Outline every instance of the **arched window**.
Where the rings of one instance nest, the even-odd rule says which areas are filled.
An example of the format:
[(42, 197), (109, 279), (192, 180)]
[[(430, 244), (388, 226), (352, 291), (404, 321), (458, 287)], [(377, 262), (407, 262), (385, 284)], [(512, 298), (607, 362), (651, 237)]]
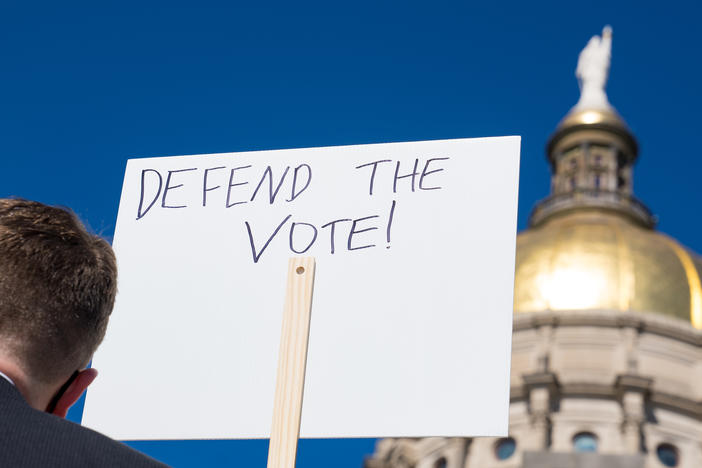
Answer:
[(495, 455), (498, 460), (505, 460), (511, 457), (515, 453), (516, 449), (516, 442), (514, 438), (510, 437), (506, 438), (503, 438), (497, 441), (495, 445)]
[(598, 446), (598, 439), (593, 433), (589, 432), (580, 432), (573, 437), (573, 447), (575, 452), (597, 452)]
[(434, 468), (447, 468), (448, 465), (447, 460), (445, 457), (440, 457), (434, 464)]
[(668, 443), (659, 444), (656, 450), (656, 454), (659, 460), (664, 466), (669, 467), (674, 467), (678, 466), (679, 462), (679, 452), (677, 448), (673, 445)]

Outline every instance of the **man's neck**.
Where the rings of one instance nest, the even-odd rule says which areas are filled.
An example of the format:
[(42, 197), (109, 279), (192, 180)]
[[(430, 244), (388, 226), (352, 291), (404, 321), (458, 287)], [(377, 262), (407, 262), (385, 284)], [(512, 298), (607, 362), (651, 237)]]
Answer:
[(52, 396), (58, 390), (43, 384), (39, 383), (30, 378), (14, 360), (4, 355), (0, 354), (0, 374), (14, 385), (30, 406), (41, 411), (45, 410)]

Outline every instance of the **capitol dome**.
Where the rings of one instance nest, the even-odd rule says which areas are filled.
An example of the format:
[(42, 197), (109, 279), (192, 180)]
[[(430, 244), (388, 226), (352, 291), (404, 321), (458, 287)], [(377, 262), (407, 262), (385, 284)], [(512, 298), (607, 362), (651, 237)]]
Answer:
[(559, 217), (554, 217), (541, 225), (527, 230), (518, 236), (515, 276), (515, 313), (551, 310), (576, 310), (593, 309), (619, 311), (631, 311), (662, 314), (691, 322), (697, 328), (702, 328), (702, 288), (700, 284), (701, 259), (688, 251), (667, 235), (637, 225), (621, 215), (603, 210), (581, 209)]
[(537, 205), (531, 214), (530, 228), (518, 235), (515, 274), (514, 307), (516, 313), (543, 311), (591, 310), (630, 311), (665, 315), (691, 322), (695, 328), (702, 328), (702, 259), (679, 244), (676, 240), (655, 230), (655, 217), (632, 194), (632, 167), (637, 157), (638, 145), (627, 125), (614, 109), (591, 109), (575, 107), (559, 124), (547, 145), (547, 153), (552, 169), (552, 194)]

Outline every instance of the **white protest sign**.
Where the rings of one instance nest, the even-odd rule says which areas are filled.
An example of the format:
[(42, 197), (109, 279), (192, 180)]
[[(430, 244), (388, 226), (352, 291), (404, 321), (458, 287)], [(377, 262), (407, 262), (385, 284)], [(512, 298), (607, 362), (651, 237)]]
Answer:
[(115, 438), (124, 440), (161, 439), (267, 438), (270, 434), (288, 257), (299, 255), (315, 256), (317, 264), (300, 437), (464, 436), (507, 435), (509, 376), (520, 137), (500, 137), (136, 159), (127, 164), (114, 241), (119, 270), (119, 292), (105, 340), (92, 361), (101, 374), (88, 391), (82, 423)]

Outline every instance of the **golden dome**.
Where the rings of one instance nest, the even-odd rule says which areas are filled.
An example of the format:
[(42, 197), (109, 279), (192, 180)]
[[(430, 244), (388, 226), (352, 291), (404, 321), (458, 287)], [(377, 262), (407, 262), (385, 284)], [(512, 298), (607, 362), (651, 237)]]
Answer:
[(594, 309), (618, 311), (634, 311), (666, 315), (689, 321), (697, 328), (702, 328), (702, 289), (700, 278), (702, 259), (686, 250), (670, 237), (638, 225), (617, 213), (605, 210), (583, 208), (550, 219), (521, 233), (517, 239), (514, 304), (516, 313), (550, 310), (577, 310)]

